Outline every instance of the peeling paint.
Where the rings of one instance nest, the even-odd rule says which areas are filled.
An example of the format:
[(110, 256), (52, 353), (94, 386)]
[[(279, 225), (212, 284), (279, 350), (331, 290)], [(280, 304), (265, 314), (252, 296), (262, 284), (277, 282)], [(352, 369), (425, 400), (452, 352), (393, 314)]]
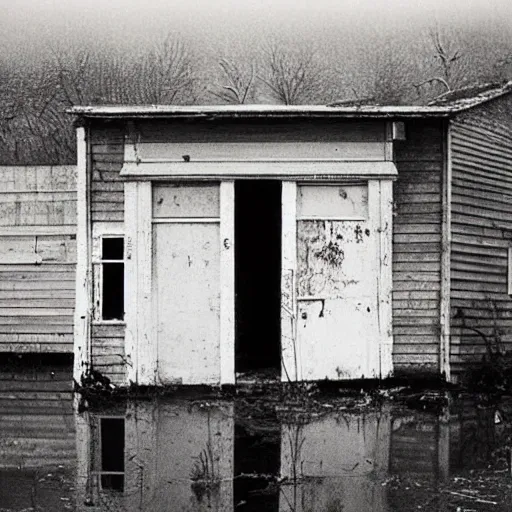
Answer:
[[(371, 375), (368, 365), (368, 348), (378, 336), (377, 303), (377, 267), (375, 263), (375, 239), (370, 236), (361, 243), (366, 233), (370, 232), (370, 225), (364, 221), (303, 220), (297, 223), (297, 273), (298, 312), (297, 349), (300, 354), (302, 378), (306, 380), (325, 378), (334, 379), (360, 378), (363, 374)], [(332, 364), (332, 359), (344, 362), (335, 369)], [(327, 351), (330, 358), (324, 358)], [(322, 352), (317, 350), (322, 345)]]

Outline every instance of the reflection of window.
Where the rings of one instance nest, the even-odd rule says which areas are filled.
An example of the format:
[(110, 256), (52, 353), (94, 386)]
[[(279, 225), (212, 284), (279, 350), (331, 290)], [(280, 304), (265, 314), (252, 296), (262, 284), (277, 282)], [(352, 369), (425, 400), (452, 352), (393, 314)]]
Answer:
[(124, 491), (124, 462), (125, 440), (125, 423), (124, 418), (105, 418), (100, 418), (100, 447), (101, 467), (100, 471), (101, 479), (101, 488), (119, 491)]
[(117, 237), (103, 236), (101, 246), (101, 320), (123, 320), (124, 316), (124, 241), (123, 237)]

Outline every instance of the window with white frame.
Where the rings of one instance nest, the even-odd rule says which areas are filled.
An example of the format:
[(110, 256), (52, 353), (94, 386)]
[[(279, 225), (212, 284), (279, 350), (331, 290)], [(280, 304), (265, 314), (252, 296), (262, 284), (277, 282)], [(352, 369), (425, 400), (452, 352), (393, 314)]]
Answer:
[(124, 237), (104, 236), (102, 240), (101, 279), (101, 320), (124, 320)]
[(124, 236), (120, 234), (118, 230), (114, 231), (105, 230), (94, 237), (93, 250), (94, 274), (94, 320), (102, 322), (123, 322), (125, 305), (124, 295), (125, 267), (125, 257)]

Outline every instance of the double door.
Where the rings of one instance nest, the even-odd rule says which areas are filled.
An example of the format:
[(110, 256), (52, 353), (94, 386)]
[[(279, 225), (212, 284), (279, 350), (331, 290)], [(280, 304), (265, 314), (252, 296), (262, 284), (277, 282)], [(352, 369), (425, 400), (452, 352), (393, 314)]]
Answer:
[[(276, 338), (281, 356), (281, 380), (351, 379), (386, 376), (391, 369), (391, 267), (390, 252), (391, 218), (390, 181), (369, 180), (360, 182), (341, 182), (324, 184), (283, 181), (281, 197), (281, 259), (275, 263), (280, 267), (281, 281), (277, 281), (281, 298)], [(156, 383), (210, 384), (235, 382), (235, 345), (236, 317), (235, 278), (237, 262), (235, 256), (235, 185), (233, 181), (206, 183), (153, 183), (151, 195), (151, 322), (146, 329), (138, 329), (139, 343), (146, 336), (153, 351)]]

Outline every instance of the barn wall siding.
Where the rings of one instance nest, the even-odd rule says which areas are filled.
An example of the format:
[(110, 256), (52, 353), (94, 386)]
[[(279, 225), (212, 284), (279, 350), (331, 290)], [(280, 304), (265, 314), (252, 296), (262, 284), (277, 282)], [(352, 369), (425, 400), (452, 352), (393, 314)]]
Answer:
[(506, 97), (471, 111), (455, 120), (451, 127), (452, 153), (452, 224), (451, 263), (451, 370), (457, 375), (475, 363), (481, 361), (486, 352), (485, 338), (470, 329), (476, 328), (490, 341), (498, 339), (507, 350), (512, 349), (512, 299), (507, 290), (507, 249), (512, 246), (512, 130), (510, 120), (512, 115), (511, 100)]
[(75, 299), (76, 239), (76, 171), (74, 166), (13, 166), (0, 168), (0, 352), (73, 352), (73, 318)]
[(120, 177), (120, 171), (122, 167), (124, 158), (124, 138), (125, 130), (123, 126), (115, 124), (97, 128), (91, 130), (90, 145), (92, 170), (91, 179), (91, 222), (124, 221), (124, 183)]
[[(91, 193), (90, 205), (91, 209), (91, 221), (95, 230), (94, 225), (109, 222), (124, 222), (124, 182), (120, 177), (120, 171), (122, 167), (124, 158), (124, 139), (126, 130), (123, 124), (115, 123), (102, 123), (101, 125), (93, 126), (90, 131), (90, 155), (91, 175), (90, 179)], [(125, 384), (126, 367), (125, 360), (125, 324), (95, 322), (91, 327), (91, 366), (117, 385)]]
[(102, 324), (93, 324), (91, 331), (91, 359), (92, 367), (103, 375), (107, 377), (116, 385), (121, 385), (125, 383), (125, 372), (126, 368), (125, 359), (125, 326), (120, 324), (116, 325)]
[(442, 181), (444, 160), (443, 147), (443, 122), (437, 121), (407, 121), (406, 126), (406, 141), (395, 141), (394, 156), (399, 176), (394, 185), (393, 254), (393, 360), (395, 373), (416, 372), (439, 373), (440, 323), (440, 299), (441, 279)]

